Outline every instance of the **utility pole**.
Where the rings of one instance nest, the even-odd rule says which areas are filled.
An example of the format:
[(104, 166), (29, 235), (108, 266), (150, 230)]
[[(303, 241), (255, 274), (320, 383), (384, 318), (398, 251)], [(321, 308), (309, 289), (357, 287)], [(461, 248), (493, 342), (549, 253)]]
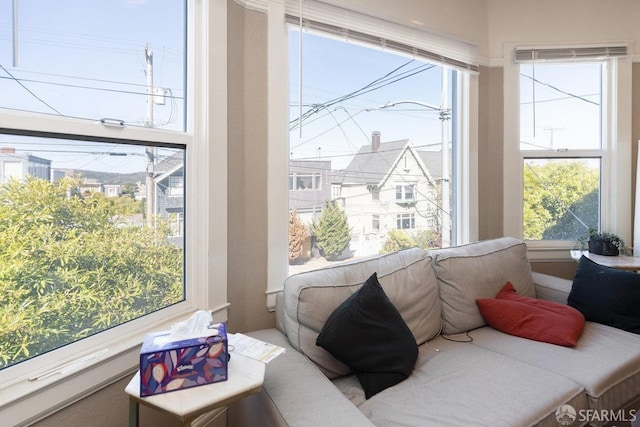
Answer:
[[(154, 155), (152, 147), (146, 147), (147, 165), (146, 188), (146, 218), (148, 226), (152, 226), (155, 209), (155, 192), (153, 176), (154, 178)], [(153, 54), (146, 43), (145, 48), (146, 69), (147, 85), (147, 111), (145, 123), (145, 127), (153, 127)]]

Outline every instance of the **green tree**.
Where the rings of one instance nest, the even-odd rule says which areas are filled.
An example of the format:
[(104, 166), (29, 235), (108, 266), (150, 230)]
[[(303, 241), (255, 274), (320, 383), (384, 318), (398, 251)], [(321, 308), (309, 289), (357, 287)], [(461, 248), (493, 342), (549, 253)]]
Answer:
[(56, 183), (33, 178), (23, 183), (14, 180), (0, 187), (0, 369), (177, 302), (183, 299), (182, 250), (167, 243), (168, 226), (160, 220), (155, 227), (121, 227), (110, 222), (114, 214), (109, 204), (72, 195), (79, 182), (68, 177)]
[(351, 238), (351, 229), (349, 228), (346, 214), (338, 207), (335, 201), (329, 201), (326, 206), (317, 222), (312, 223), (311, 230), (316, 239), (316, 244), (320, 250), (323, 256), (329, 260), (333, 260), (339, 257), (349, 245)]
[[(525, 239), (539, 240), (545, 238), (560, 238), (560, 236), (568, 236), (568, 230), (578, 227), (572, 223), (571, 218), (576, 219), (569, 212), (573, 207), (580, 206), (580, 201), (587, 198), (589, 194), (598, 189), (599, 183), (599, 173), (581, 161), (564, 161), (560, 162), (549, 162), (538, 165), (530, 163), (525, 164), (523, 179), (524, 188), (523, 211), (523, 233)], [(594, 211), (597, 216), (598, 203), (590, 205), (582, 205), (581, 214), (586, 218), (592, 218)], [(570, 238), (575, 239), (581, 235), (583, 231)], [(580, 219), (589, 225), (584, 218)], [(563, 224), (561, 230), (559, 224)]]
[[(596, 189), (589, 193), (569, 207), (565, 214), (559, 218), (558, 222), (545, 230), (543, 234), (543, 239), (548, 240), (576, 240), (588, 234), (590, 228), (597, 228), (598, 220), (598, 215), (599, 191)], [(580, 218), (580, 222), (575, 218)]]
[(122, 195), (125, 196), (129, 197), (133, 199), (135, 198), (135, 194), (137, 190), (138, 189), (136, 184), (134, 183), (124, 183), (122, 187)]

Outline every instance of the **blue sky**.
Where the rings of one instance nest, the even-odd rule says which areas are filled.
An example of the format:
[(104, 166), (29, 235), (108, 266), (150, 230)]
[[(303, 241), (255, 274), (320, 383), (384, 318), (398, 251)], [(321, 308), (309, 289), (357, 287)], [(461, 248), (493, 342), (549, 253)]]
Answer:
[[(408, 104), (384, 109), (378, 108), (390, 101), (411, 100), (441, 106), (441, 68), (424, 62), (378, 49), (366, 47), (350, 42), (323, 37), (303, 31), (303, 74), (302, 78), (303, 112), (309, 109), (310, 104), (325, 104), (329, 101), (362, 88), (396, 70), (386, 81), (367, 89), (374, 89), (354, 98), (328, 106), (303, 122), (302, 137), (298, 128), (293, 129), (290, 134), (291, 157), (295, 159), (321, 157), (326, 160), (332, 160), (332, 167), (336, 170), (347, 165), (353, 155), (361, 146), (370, 144), (371, 131), (380, 131), (382, 142), (404, 139), (410, 139), (414, 145), (439, 150), (441, 139), (441, 123), (437, 112), (421, 106)], [(290, 116), (293, 121), (299, 117), (299, 32), (293, 29), (290, 33)], [(402, 79), (392, 82), (394, 75)]]
[[(154, 87), (166, 89), (165, 105), (154, 105), (154, 123), (159, 127), (178, 130), (183, 129), (184, 33), (184, 5), (178, 1), (120, 0), (58, 0), (54, 1), (18, 0), (18, 64), (13, 66), (13, 0), (0, 0), (0, 64), (4, 69), (0, 69), (0, 105), (7, 108), (89, 119), (95, 121), (104, 118), (120, 119), (131, 125), (143, 125), (147, 115), (146, 100), (147, 86), (145, 48), (147, 42), (153, 54)], [(122, 171), (145, 170), (145, 158), (139, 155), (140, 149), (131, 150), (122, 146), (59, 143), (60, 150), (75, 151), (71, 154), (57, 156), (40, 147), (29, 145), (28, 139), (2, 135), (0, 141), (1, 146), (12, 145), (16, 148), (54, 161), (53, 167)], [(91, 153), (126, 151), (136, 154), (128, 157), (116, 157)], [(19, 79), (22, 86), (13, 79)]]
[[(102, 118), (121, 119), (131, 125), (143, 125), (146, 118), (146, 68), (144, 48), (147, 42), (153, 52), (154, 68), (154, 87), (166, 90), (165, 105), (154, 105), (154, 123), (159, 127), (178, 130), (183, 128), (184, 30), (183, 3), (179, 1), (121, 0), (58, 0), (54, 1), (18, 0), (18, 65), (13, 64), (13, 0), (0, 0), (0, 66), (0, 103), (2, 107), (98, 120)], [(303, 37), (303, 113), (312, 104), (324, 105), (328, 101), (360, 89), (398, 69), (390, 78), (412, 70), (421, 72), (394, 82), (388, 82), (354, 98), (331, 105), (304, 121), (302, 131), (296, 128), (290, 134), (291, 158), (329, 158), (334, 168), (344, 167), (361, 146), (369, 144), (371, 131), (380, 131), (383, 142), (409, 138), (416, 146), (439, 150), (441, 142), (441, 122), (436, 112), (417, 105), (403, 105), (385, 109), (378, 108), (390, 101), (413, 100), (434, 105), (441, 105), (441, 68), (401, 55), (304, 32)], [(134, 169), (145, 169), (143, 156), (116, 157), (90, 153), (109, 151), (123, 152), (124, 147), (70, 147), (60, 146), (60, 150), (87, 151), (88, 156), (40, 154), (31, 146), (33, 154), (55, 160), (54, 167), (82, 167), (129, 172)], [(550, 135), (543, 128), (564, 127), (553, 132), (558, 144), (570, 145), (561, 139), (570, 134), (569, 124), (574, 129), (585, 129), (597, 122), (591, 105), (578, 101), (578, 114), (569, 120), (564, 106), (554, 109), (539, 103), (536, 120), (538, 142)], [(299, 116), (298, 48), (299, 32), (290, 31), (290, 115), (293, 120)], [(564, 72), (562, 81), (546, 74), (543, 66), (536, 71), (539, 79), (547, 79), (570, 93), (585, 95), (593, 93), (595, 89), (574, 76), (580, 73)], [(15, 144), (17, 149), (29, 150), (28, 140), (0, 135), (0, 146)], [(539, 88), (537, 101), (558, 96), (556, 92)], [(522, 116), (525, 129), (532, 129), (531, 114), (525, 111)], [(555, 124), (552, 117), (563, 117), (563, 124)], [(21, 81), (22, 87), (11, 76)]]

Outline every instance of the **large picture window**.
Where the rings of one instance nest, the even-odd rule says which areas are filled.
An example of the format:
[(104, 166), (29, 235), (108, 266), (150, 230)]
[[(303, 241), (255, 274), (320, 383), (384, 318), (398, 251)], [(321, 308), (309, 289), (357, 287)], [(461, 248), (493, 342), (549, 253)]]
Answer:
[[(293, 24), (289, 32), (290, 50), (290, 181), (289, 190), (317, 189), (315, 197), (303, 197), (300, 191), (289, 191), (289, 210), (298, 214), (307, 231), (304, 242), (290, 242), (290, 246), (303, 248), (292, 262), (290, 272), (354, 256), (369, 256), (406, 246), (438, 247), (447, 246), (456, 239), (458, 207), (452, 195), (458, 178), (450, 172), (457, 161), (453, 154), (460, 148), (459, 129), (459, 72), (439, 65), (386, 50), (327, 37), (321, 32), (300, 32)], [(312, 185), (312, 175), (320, 182), (331, 182), (325, 186)], [(313, 216), (299, 214), (302, 210), (313, 211)], [(305, 53), (300, 63), (300, 42)]]

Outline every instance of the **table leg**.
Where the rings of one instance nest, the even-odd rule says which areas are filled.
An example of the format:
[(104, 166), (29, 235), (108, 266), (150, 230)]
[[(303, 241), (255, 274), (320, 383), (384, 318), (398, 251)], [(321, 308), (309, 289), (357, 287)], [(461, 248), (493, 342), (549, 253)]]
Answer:
[(133, 399), (129, 399), (129, 427), (138, 427), (139, 425), (139, 403)]

